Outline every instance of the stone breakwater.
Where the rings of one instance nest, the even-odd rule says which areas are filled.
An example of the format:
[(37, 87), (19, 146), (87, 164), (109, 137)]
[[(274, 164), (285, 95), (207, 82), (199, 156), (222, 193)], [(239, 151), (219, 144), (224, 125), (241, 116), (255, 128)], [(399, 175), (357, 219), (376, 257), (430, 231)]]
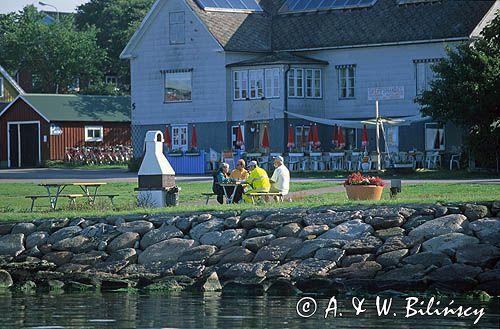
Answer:
[(256, 292), (343, 292), (353, 290), (373, 292), (391, 289), (411, 291), (435, 289), (457, 292), (482, 290), (498, 296), (500, 291), (500, 201), (478, 204), (378, 206), (304, 208), (219, 212), (192, 214), (62, 219), (0, 224), (0, 286), (22, 290), (38, 288), (90, 289), (95, 288), (114, 290), (118, 288), (224, 290), (248, 288)]

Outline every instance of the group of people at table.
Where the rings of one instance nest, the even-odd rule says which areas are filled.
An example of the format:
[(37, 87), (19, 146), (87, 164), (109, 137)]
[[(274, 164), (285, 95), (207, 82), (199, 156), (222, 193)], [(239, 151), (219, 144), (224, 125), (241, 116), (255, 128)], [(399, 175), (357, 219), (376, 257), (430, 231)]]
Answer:
[(290, 182), (290, 174), (288, 169), (284, 164), (284, 160), (282, 156), (277, 156), (273, 159), (274, 171), (272, 177), (269, 179), (267, 172), (258, 165), (257, 161), (253, 160), (248, 163), (248, 167), (245, 169), (245, 160), (239, 159), (236, 164), (236, 168), (230, 172), (229, 163), (222, 162), (219, 169), (213, 176), (213, 191), (217, 196), (217, 200), (220, 204), (224, 204), (224, 197), (233, 196), (229, 202), (238, 203), (243, 201), (249, 203), (253, 203), (248, 193), (279, 193), (283, 196), (288, 194)]

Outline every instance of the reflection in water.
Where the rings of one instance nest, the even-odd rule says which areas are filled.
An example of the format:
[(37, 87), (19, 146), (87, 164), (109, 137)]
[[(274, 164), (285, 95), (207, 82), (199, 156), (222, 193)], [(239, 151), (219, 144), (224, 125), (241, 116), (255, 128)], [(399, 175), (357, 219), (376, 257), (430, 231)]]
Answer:
[[(315, 298), (319, 309), (311, 318), (300, 318), (296, 313), (296, 304), (300, 297), (290, 296), (239, 296), (216, 293), (199, 294), (186, 292), (149, 294), (105, 293), (93, 292), (89, 293), (33, 294), (12, 293), (7, 291), (0, 293), (0, 302), (2, 313), (0, 320), (0, 328), (219, 328), (382, 328), (386, 329), (395, 328), (497, 328), (500, 320), (500, 311), (498, 300), (487, 302), (480, 302), (476, 300), (455, 299), (455, 304), (471, 306), (477, 308), (484, 307), (486, 314), (475, 327), (473, 317), (466, 318), (446, 317), (422, 317), (404, 318), (404, 298), (394, 299), (395, 304), (391, 310), (391, 316), (381, 317), (376, 316), (374, 301), (369, 299), (365, 303), (367, 311), (356, 317), (352, 308), (350, 298), (337, 297), (342, 316), (324, 318), (324, 311), (328, 303), (328, 298)], [(393, 311), (397, 313), (397, 317), (392, 316)]]

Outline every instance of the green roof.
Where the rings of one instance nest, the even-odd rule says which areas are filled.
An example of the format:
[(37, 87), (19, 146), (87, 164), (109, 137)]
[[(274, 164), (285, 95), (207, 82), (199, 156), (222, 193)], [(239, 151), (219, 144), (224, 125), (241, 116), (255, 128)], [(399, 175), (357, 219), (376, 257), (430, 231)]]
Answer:
[(129, 96), (106, 96), (84, 95), (38, 94), (25, 94), (20, 97), (28, 102), (31, 106), (43, 116), (50, 121), (90, 121), (113, 122), (131, 122), (131, 101)]

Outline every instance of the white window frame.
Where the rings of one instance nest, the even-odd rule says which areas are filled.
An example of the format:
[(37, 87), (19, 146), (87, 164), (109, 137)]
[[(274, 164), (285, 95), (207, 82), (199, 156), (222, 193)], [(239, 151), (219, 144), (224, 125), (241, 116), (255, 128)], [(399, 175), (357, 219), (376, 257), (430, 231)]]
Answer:
[(4, 97), (4, 80), (1, 76), (0, 79), (0, 97)]
[[(192, 101), (193, 91), (193, 78), (192, 69), (181, 69), (179, 70), (165, 70), (161, 72), (164, 74), (164, 103), (171, 103), (190, 102)], [(189, 75), (190, 95), (189, 99), (173, 100), (168, 100), (167, 97), (167, 92), (169, 75), (172, 79), (172, 76), (178, 74), (187, 75)]]
[(249, 90), (249, 98), (252, 99), (262, 99), (264, 96), (264, 71), (261, 69), (257, 70), (249, 70), (248, 72)]
[(305, 87), (306, 91), (305, 96), (307, 98), (315, 98), (319, 99), (322, 98), (322, 74), (321, 69), (305, 69)]
[(424, 91), (430, 90), (430, 82), (435, 79), (437, 75), (432, 69), (432, 65), (436, 64), (440, 59), (424, 59), (420, 60), (414, 60), (415, 70), (415, 77), (416, 95), (420, 95)]
[[(244, 145), (243, 145), (240, 147), (239, 148), (236, 144), (237, 134), (238, 125), (234, 125), (232, 126), (231, 127), (231, 144), (233, 149), (238, 149), (245, 150)], [(240, 124), (242, 133), (243, 141), (245, 141), (245, 126)]]
[(116, 86), (118, 83), (118, 77), (113, 75), (106, 75), (105, 78), (105, 83), (107, 84), (111, 84)]
[(280, 96), (280, 69), (278, 68), (272, 68), (268, 69), (265, 69), (265, 97), (268, 98), (279, 98)]
[[(446, 143), (445, 132), (445, 126), (444, 124), (440, 124), (436, 122), (433, 122), (429, 123), (425, 123), (424, 139), (425, 141), (425, 150), (428, 151), (441, 151), (445, 150)], [(440, 148), (438, 149), (434, 148), (435, 138), (437, 129), (438, 131), (439, 129), (440, 135)], [(443, 142), (442, 144), (441, 142), (442, 140)]]
[(188, 148), (189, 139), (188, 130), (188, 126), (186, 125), (172, 125), (171, 129), (172, 129), (171, 133), (172, 139), (172, 149), (180, 149), (185, 152)]
[[(303, 147), (307, 148), (308, 146), (307, 137), (308, 139), (309, 130), (311, 126), (309, 125), (297, 125), (295, 128), (295, 146), (296, 144), (297, 148), (301, 148)], [(302, 139), (302, 130), (304, 130), (305, 141), (305, 145), (301, 145)]]
[(171, 45), (184, 44), (185, 42), (185, 12), (169, 12), (169, 42)]
[(248, 88), (248, 71), (246, 70), (236, 70), (238, 71), (233, 71), (233, 99), (236, 100), (244, 100), (248, 99), (249, 95)]
[(288, 97), (291, 98), (304, 98), (304, 73), (302, 68), (291, 68), (288, 72)]
[[(343, 65), (338, 67), (337, 66), (338, 74), (338, 99), (356, 99), (356, 94), (355, 90), (356, 88), (356, 65)], [(345, 88), (345, 97), (343, 91)], [(349, 92), (352, 91), (352, 94)]]
[[(103, 126), (85, 126), (85, 142), (102, 142), (103, 140)], [(99, 131), (100, 135), (100, 137), (96, 137), (94, 136), (90, 137), (89, 134), (90, 131)]]

